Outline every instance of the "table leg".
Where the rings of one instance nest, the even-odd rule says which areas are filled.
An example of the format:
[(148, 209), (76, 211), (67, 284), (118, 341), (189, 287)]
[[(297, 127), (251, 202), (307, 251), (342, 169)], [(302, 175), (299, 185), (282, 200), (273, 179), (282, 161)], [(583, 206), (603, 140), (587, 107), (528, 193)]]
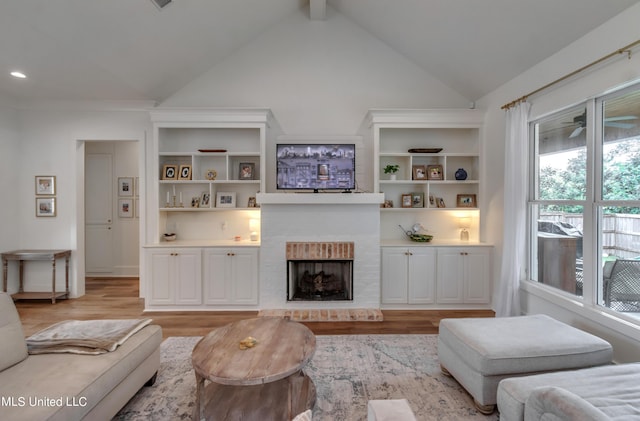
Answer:
[(54, 256), (52, 259), (52, 296), (51, 301), (52, 299), (52, 304), (55, 304), (56, 300), (55, 295), (56, 267), (56, 260)]
[(7, 292), (8, 284), (8, 260), (4, 258), (3, 259), (3, 291), (6, 292)]
[(206, 404), (205, 399), (205, 390), (204, 383), (205, 379), (203, 377), (196, 373), (196, 400), (193, 417), (194, 421), (204, 420), (204, 405)]
[(19, 293), (23, 293), (24, 291), (23, 285), (23, 281), (24, 267), (23, 260), (19, 260)]
[(70, 258), (68, 254), (65, 257), (65, 285), (66, 297), (68, 300), (70, 296), (69, 285), (69, 262)]

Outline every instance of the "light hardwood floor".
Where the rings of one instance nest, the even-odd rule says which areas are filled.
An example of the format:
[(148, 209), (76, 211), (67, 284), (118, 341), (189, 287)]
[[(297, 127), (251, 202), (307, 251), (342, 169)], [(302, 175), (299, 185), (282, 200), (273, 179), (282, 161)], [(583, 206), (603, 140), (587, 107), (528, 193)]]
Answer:
[[(53, 304), (46, 300), (20, 300), (15, 303), (20, 315), (25, 333), (28, 336), (56, 322), (71, 319), (82, 320), (93, 319), (152, 318), (155, 323), (162, 326), (164, 337), (177, 336), (204, 336), (213, 329), (235, 321), (257, 316), (257, 311), (173, 312), (144, 312), (144, 300), (139, 298), (138, 278), (87, 278), (86, 283), (86, 295), (76, 299), (60, 300)], [(438, 332), (439, 321), (443, 318), (454, 317), (494, 317), (494, 312), (486, 310), (426, 310), (422, 311), (406, 310), (383, 310), (384, 322), (304, 322), (316, 334), (434, 334)]]

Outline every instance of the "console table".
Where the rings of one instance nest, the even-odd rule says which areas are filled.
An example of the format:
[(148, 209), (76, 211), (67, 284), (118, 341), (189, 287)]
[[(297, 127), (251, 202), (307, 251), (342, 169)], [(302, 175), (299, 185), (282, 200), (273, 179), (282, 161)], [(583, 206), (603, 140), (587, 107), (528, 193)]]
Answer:
[[(1, 254), (3, 265), (3, 291), (7, 293), (8, 269), (8, 263), (10, 260), (19, 262), (19, 288), (18, 293), (12, 295), (13, 300), (24, 299), (51, 299), (52, 303), (55, 303), (57, 298), (69, 298), (69, 262), (71, 254), (71, 250), (17, 250), (8, 252)], [(52, 285), (51, 292), (24, 292), (24, 261), (51, 261), (52, 267)], [(56, 259), (65, 258), (65, 292), (56, 292)]]

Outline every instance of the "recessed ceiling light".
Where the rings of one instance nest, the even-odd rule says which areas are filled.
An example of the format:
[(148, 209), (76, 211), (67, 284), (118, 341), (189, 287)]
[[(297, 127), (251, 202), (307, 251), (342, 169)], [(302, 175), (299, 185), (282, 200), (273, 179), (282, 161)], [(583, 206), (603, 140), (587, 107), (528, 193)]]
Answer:
[(25, 74), (19, 71), (13, 71), (9, 74), (14, 77), (23, 79), (27, 77)]

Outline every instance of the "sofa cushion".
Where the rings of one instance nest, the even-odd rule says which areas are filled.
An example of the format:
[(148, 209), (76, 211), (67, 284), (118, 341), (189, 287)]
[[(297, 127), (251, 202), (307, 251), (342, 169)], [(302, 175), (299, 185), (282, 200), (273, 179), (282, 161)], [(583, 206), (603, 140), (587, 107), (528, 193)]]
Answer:
[(12, 299), (9, 294), (2, 292), (0, 295), (0, 371), (12, 366), (27, 358), (28, 354), (25, 338), (20, 319)]
[(526, 401), (524, 419), (526, 421), (551, 421), (574, 420), (609, 421), (609, 417), (589, 402), (574, 394), (564, 389), (558, 387), (548, 386), (534, 389)]
[(640, 376), (640, 363), (611, 365), (574, 370), (540, 374), (523, 377), (515, 377), (502, 380), (498, 386), (497, 403), (502, 419), (508, 421), (524, 419), (525, 403), (533, 391), (538, 387), (551, 386), (562, 388), (576, 395), (590, 403), (612, 419), (622, 419), (636, 417), (640, 418), (640, 384), (638, 380)]
[[(48, 354), (30, 355), (26, 361), (15, 365), (0, 373), (0, 396), (19, 404), (2, 408), (2, 419), (9, 419), (13, 421), (42, 420), (60, 420), (81, 419), (108, 394), (117, 386), (148, 357), (158, 351), (162, 338), (162, 329), (156, 325), (148, 325), (133, 335), (113, 352), (97, 355), (57, 354)], [(29, 410), (19, 406), (21, 398)], [(44, 404), (38, 405), (38, 399), (47, 399)]]

